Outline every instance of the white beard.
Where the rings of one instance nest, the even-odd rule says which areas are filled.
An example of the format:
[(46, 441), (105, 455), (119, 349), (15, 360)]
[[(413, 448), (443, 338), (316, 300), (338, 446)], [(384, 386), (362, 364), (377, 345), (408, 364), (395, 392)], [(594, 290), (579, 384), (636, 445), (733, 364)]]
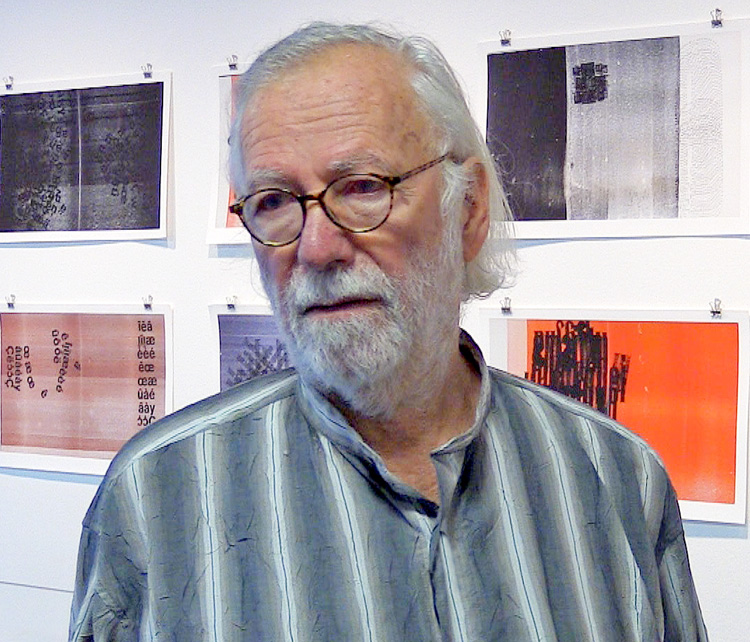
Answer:
[[(300, 375), (304, 380), (324, 394), (337, 397), (357, 413), (370, 417), (391, 417), (404, 394), (415, 401), (435, 394), (435, 383), (445, 377), (451, 352), (450, 342), (457, 333), (464, 265), (457, 223), (448, 222), (438, 251), (423, 249), (409, 256), (407, 273), (400, 277), (389, 277), (365, 254), (358, 265), (319, 271), (296, 267), (280, 296), (261, 272), (264, 284), (281, 327), (283, 338)], [(330, 304), (344, 298), (376, 299), (381, 303), (367, 310), (337, 319), (319, 318), (301, 313), (310, 306)]]

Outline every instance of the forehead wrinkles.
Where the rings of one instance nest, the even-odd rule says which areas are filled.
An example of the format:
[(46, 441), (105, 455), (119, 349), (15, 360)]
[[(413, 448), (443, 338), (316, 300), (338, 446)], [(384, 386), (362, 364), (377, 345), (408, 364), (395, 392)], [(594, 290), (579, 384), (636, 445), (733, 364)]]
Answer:
[(386, 122), (387, 116), (382, 109), (374, 109), (367, 110), (361, 102), (356, 102), (339, 93), (328, 96), (312, 96), (285, 91), (272, 87), (261, 95), (247, 114), (243, 131), (243, 143), (245, 147), (264, 142), (267, 137), (277, 138), (296, 139), (308, 133), (324, 132), (329, 130), (333, 134), (343, 136), (351, 134), (347, 130), (358, 128), (373, 133)]
[(337, 47), (324, 51), (294, 68), (259, 90), (246, 109), (241, 135), (246, 161), (254, 161), (267, 150), (276, 151), (283, 145), (293, 145), (307, 134), (325, 133), (333, 141), (351, 141), (352, 146), (369, 138), (386, 146), (396, 146), (398, 153), (416, 145), (424, 149), (430, 144), (428, 133), (431, 129), (408, 79), (405, 66), (392, 53), (374, 47), (357, 45)]

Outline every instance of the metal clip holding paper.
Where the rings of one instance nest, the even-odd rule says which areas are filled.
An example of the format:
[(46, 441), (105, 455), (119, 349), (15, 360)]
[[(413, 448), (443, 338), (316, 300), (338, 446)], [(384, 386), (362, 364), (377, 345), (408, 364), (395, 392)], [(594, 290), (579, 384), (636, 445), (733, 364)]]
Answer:
[(142, 71), (145, 79), (151, 79), (153, 76), (153, 68), (150, 62), (145, 64), (140, 67)]
[(722, 313), (721, 300), (716, 298), (711, 302), (709, 302), (710, 313), (712, 318), (720, 317)]
[(10, 295), (6, 297), (6, 303), (9, 310), (13, 310), (15, 307), (16, 296), (14, 294), (10, 294)]
[(235, 295), (226, 298), (227, 309), (231, 311), (235, 311), (237, 306), (238, 299), (239, 298)]
[(13, 89), (14, 81), (14, 77), (12, 76), (7, 76), (3, 78), (4, 86), (5, 84), (5, 89), (9, 91)]
[(501, 312), (504, 314), (511, 314), (512, 310), (511, 305), (511, 298), (506, 296), (503, 300), (501, 304)]
[(144, 307), (147, 311), (151, 311), (153, 306), (153, 297), (150, 295), (147, 296), (142, 298), (143, 303)]
[(230, 71), (235, 72), (238, 70), (238, 57), (235, 53), (227, 57), (227, 63)]
[(711, 24), (712, 28), (719, 28), (723, 27), (723, 23), (722, 10), (718, 8), (711, 12), (712, 19)]
[(501, 46), (506, 47), (511, 47), (511, 29), (504, 29), (499, 32), (501, 39)]

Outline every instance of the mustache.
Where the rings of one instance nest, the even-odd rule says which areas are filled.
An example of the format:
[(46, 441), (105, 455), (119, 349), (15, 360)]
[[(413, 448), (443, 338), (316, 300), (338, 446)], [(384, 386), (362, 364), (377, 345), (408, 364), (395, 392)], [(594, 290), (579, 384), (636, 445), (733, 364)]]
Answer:
[(286, 307), (300, 315), (313, 308), (333, 306), (339, 304), (359, 300), (378, 301), (388, 306), (395, 305), (397, 298), (397, 284), (375, 265), (364, 267), (333, 268), (323, 271), (316, 271), (299, 268), (294, 271), (285, 290)]

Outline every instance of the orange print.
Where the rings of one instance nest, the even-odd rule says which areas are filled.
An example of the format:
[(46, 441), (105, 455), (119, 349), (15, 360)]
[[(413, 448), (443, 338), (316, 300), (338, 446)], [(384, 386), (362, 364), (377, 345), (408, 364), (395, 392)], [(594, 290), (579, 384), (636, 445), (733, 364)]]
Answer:
[[(590, 390), (603, 383), (605, 391), (599, 390), (599, 401), (603, 394), (607, 399), (603, 409), (623, 424), (645, 439), (662, 457), (680, 499), (731, 504), (735, 502), (736, 453), (739, 346), (739, 328), (735, 323), (629, 321), (561, 322), (554, 320), (528, 320), (526, 324), (526, 372), (514, 373), (531, 378), (532, 371), (545, 374), (554, 355), (538, 351), (547, 332), (549, 346), (560, 345), (553, 335), (565, 335), (566, 328), (579, 327), (579, 343), (562, 341), (562, 357), (555, 362), (555, 378), (575, 390), (576, 377), (563, 376), (562, 370), (571, 368), (572, 353), (564, 354), (567, 347), (577, 347), (579, 357), (596, 357), (604, 346), (606, 367), (594, 373), (595, 365), (579, 371), (579, 380), (583, 378), (589, 389), (589, 404), (598, 397)], [(582, 323), (588, 323), (587, 335), (581, 339)], [(535, 336), (538, 357), (534, 365)], [(592, 346), (588, 354), (580, 344)]]

